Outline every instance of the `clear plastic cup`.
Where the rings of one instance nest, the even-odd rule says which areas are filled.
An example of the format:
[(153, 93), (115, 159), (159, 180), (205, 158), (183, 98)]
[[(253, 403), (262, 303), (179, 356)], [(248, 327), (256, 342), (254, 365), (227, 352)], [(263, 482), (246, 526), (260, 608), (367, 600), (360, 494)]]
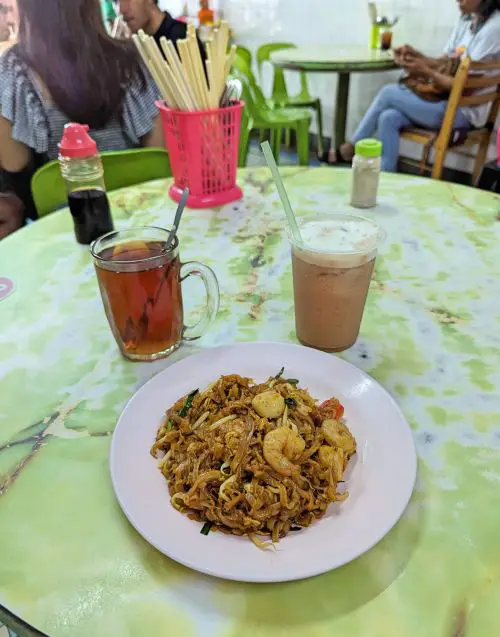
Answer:
[(378, 250), (385, 237), (385, 231), (371, 219), (347, 214), (319, 214), (299, 221), (303, 242), (299, 243), (291, 239), (296, 329), (297, 337), (304, 345), (327, 351), (342, 351), (352, 346), (357, 340)]

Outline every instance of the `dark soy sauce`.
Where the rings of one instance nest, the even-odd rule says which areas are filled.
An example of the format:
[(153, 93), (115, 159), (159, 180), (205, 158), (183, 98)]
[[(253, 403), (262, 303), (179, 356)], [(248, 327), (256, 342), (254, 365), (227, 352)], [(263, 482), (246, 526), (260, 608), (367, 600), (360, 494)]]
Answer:
[(74, 191), (68, 195), (68, 204), (74, 221), (75, 233), (77, 241), (81, 244), (89, 244), (104, 234), (111, 232), (114, 228), (108, 199), (105, 191), (98, 189), (85, 189)]

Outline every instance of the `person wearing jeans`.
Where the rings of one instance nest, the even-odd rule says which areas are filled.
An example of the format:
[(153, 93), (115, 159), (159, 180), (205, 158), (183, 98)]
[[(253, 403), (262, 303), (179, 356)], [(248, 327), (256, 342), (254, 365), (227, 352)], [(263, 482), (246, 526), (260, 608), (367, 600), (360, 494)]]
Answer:
[[(414, 125), (433, 130), (440, 130), (448, 105), (447, 101), (431, 102), (421, 98), (406, 87), (398, 84), (389, 84), (381, 90), (363, 117), (350, 142), (343, 144), (339, 149), (328, 154), (327, 162), (332, 165), (352, 162), (356, 141), (376, 135), (383, 142), (382, 163), (382, 170), (392, 172), (397, 170), (399, 152), (400, 132), (405, 128)], [(431, 79), (435, 85), (445, 92), (450, 92), (454, 81), (453, 77), (439, 73), (438, 66), (445, 58), (469, 55), (473, 61), (500, 61), (500, 0), (457, 0), (462, 16), (444, 50), (444, 58), (429, 58), (408, 45), (395, 49), (394, 54), (396, 63), (406, 70), (408, 74)], [(454, 124), (455, 129), (481, 128), (485, 125), (489, 112), (489, 105), (458, 108)]]
[[(383, 145), (383, 150), (381, 167), (383, 171), (396, 172), (399, 158), (400, 131), (410, 126), (415, 125), (430, 129), (439, 129), (444, 118), (448, 102), (431, 102), (421, 99), (409, 89), (401, 85), (389, 84), (381, 90), (367, 111), (352, 138), (352, 145), (359, 141), (373, 136), (375, 132)], [(470, 122), (462, 109), (458, 109), (455, 119), (454, 128), (470, 128)]]

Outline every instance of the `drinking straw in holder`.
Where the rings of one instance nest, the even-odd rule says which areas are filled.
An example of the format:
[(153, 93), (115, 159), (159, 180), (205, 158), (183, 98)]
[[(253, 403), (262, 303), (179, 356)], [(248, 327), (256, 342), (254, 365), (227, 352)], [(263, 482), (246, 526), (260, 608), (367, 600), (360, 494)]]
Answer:
[(270, 146), (268, 141), (264, 141), (261, 145), (262, 150), (269, 168), (270, 169), (278, 190), (282, 205), (286, 214), (289, 226), (295, 242), (298, 243), (303, 243), (301, 234), (291, 205), (281, 176)]

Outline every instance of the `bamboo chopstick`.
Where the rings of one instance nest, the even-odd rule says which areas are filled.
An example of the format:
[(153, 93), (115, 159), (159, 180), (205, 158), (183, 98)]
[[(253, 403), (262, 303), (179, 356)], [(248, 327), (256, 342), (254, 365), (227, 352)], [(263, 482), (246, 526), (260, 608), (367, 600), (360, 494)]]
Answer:
[(191, 87), (196, 99), (196, 110), (201, 110), (204, 108), (203, 103), (203, 97), (200, 91), (199, 85), (197, 81), (193, 66), (191, 61), (189, 49), (187, 40), (177, 42), (178, 47), (185, 75), (187, 80)]
[(164, 85), (163, 80), (153, 64), (145, 47), (141, 41), (138, 35), (134, 34), (132, 37), (134, 43), (144, 63), (150, 72), (165, 102), (175, 108), (178, 106), (174, 101), (171, 93), (168, 87)]
[(189, 99), (192, 104), (192, 110), (196, 110), (198, 108), (196, 99), (190, 83), (186, 81), (185, 72), (176, 49), (172, 41), (167, 40), (165, 36), (160, 37), (160, 43), (168, 63), (169, 64), (181, 85), (183, 85), (188, 95)]
[(219, 101), (217, 98), (217, 84), (218, 86), (217, 70), (220, 68), (217, 61), (216, 51), (214, 41), (209, 41), (207, 44), (207, 51), (208, 59), (206, 62), (207, 70), (210, 86), (210, 92), (211, 108), (217, 108)]
[(195, 29), (193, 25), (188, 25), (188, 39), (187, 37), (189, 52), (196, 79), (200, 87), (200, 93), (202, 97), (202, 103), (205, 110), (210, 108), (208, 89), (205, 72), (202, 60)]
[(177, 40), (177, 50), (173, 43), (164, 37), (160, 38), (160, 45), (150, 36), (141, 31), (131, 37), (143, 61), (150, 73), (167, 105), (174, 109), (189, 111), (208, 110), (218, 109), (223, 95), (228, 75), (233, 64), (236, 47), (232, 46), (227, 56), (229, 37), (229, 25), (224, 20), (207, 46), (207, 62), (203, 64), (195, 27), (188, 24), (186, 40)]
[(182, 110), (186, 110), (190, 111), (194, 110), (194, 105), (189, 98), (186, 91), (184, 86), (178, 80), (169, 66), (165, 65), (165, 70), (169, 80), (171, 87), (175, 94), (179, 96), (178, 103), (181, 105), (183, 105)]
[(229, 54), (226, 58), (224, 70), (224, 79), (225, 77), (224, 84), (230, 72), (233, 65), (236, 53), (237, 48), (236, 45), (232, 45)]
[(140, 39), (147, 51), (154, 65), (164, 84), (167, 88), (171, 88), (169, 85), (168, 77), (165, 71), (165, 67), (163, 59), (154, 39), (146, 35), (141, 29), (138, 34)]

